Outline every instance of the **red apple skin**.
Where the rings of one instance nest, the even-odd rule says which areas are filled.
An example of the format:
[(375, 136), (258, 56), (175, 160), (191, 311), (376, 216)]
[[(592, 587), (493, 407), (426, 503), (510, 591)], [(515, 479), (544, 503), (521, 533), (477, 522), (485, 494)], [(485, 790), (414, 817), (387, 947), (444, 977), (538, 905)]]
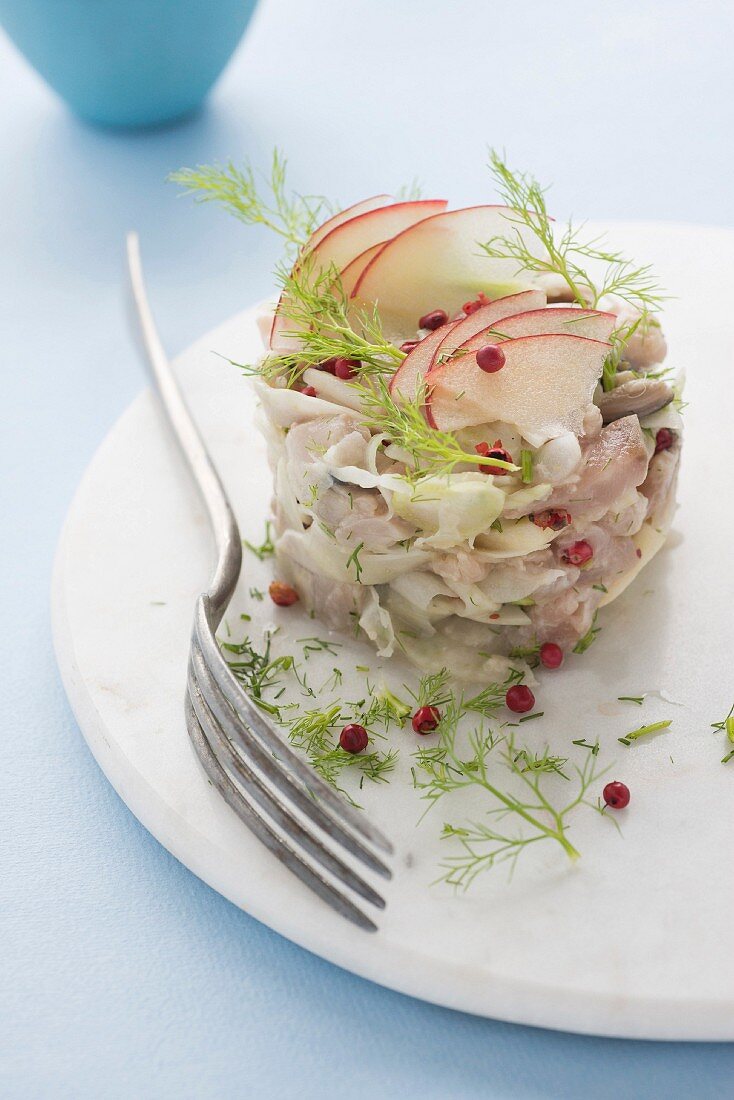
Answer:
[(436, 351), (445, 337), (448, 329), (454, 326), (450, 323), (431, 332), (407, 355), (394, 374), (389, 384), (389, 392), (395, 396), (399, 394), (406, 400), (413, 400), (420, 382), (427, 373)]
[[(368, 210), (337, 225), (323, 236), (314, 247), (304, 252), (295, 265), (296, 271), (305, 258), (312, 262), (316, 271), (326, 269), (332, 264), (340, 271), (366, 250), (377, 244), (389, 241), (396, 234), (420, 221), (444, 212), (447, 204), (445, 200), (419, 200), (419, 201), (395, 203)], [(280, 314), (281, 296), (271, 328), (270, 343), (271, 348), (291, 346), (291, 341), (282, 339), (281, 334), (293, 325)]]
[[(477, 242), (486, 241), (508, 231), (508, 220), (512, 213), (507, 207), (486, 205), (447, 211), (426, 219), (393, 236), (368, 264), (353, 291), (353, 298), (367, 305), (378, 304), (387, 337), (398, 341), (414, 330), (421, 316), (439, 309), (446, 311), (449, 317), (457, 315), (465, 302), (482, 291), (494, 298), (532, 288), (532, 279), (528, 273), (518, 276), (516, 263), (503, 259), (490, 258), (482, 253)], [(534, 237), (527, 247), (538, 246)]]
[[(501, 343), (505, 340), (542, 335), (572, 335), (594, 340), (607, 341), (617, 322), (617, 318), (613, 314), (581, 308), (554, 306), (509, 314), (495, 319), (487, 326), (460, 344), (454, 346), (451, 350), (463, 354), (474, 353), (487, 344)], [(450, 343), (459, 335), (458, 328), (451, 334)], [(436, 359), (443, 354), (440, 347)]]
[[(536, 433), (527, 425), (543, 398), (543, 383), (550, 374), (559, 384), (549, 401), (561, 403), (558, 414), (563, 423), (562, 430), (581, 430), (581, 417), (576, 414), (576, 405), (587, 405), (611, 345), (605, 342), (567, 334), (541, 334), (504, 341), (505, 365), (497, 373), (487, 374), (478, 368), (471, 353), (455, 358), (436, 368), (432, 373), (425, 412), (428, 423), (437, 430), (454, 431), (461, 427), (484, 422), (485, 412), (476, 408), (486, 403), (486, 421), (501, 419), (516, 424), (526, 438)], [(564, 381), (563, 367), (566, 363), (584, 372), (583, 383), (579, 385), (580, 394), (562, 395), (562, 385)], [(568, 418), (580, 420), (578, 424), (567, 424)], [(456, 399), (459, 393), (467, 398), (461, 403)], [(562, 411), (564, 398), (569, 408)]]
[(353, 218), (378, 208), (392, 204), (395, 200), (392, 196), (385, 194), (371, 197), (360, 201), (338, 212), (321, 224), (312, 234), (303, 249), (304, 254), (308, 252), (318, 244), (330, 232), (339, 225)]
[(542, 290), (533, 289), (496, 299), (482, 306), (473, 313), (459, 320), (438, 347), (430, 369), (437, 367), (441, 358), (454, 351), (481, 331), (486, 329), (500, 319), (544, 307), (546, 303), (546, 295)]
[(354, 287), (365, 268), (370, 261), (383, 246), (387, 242), (383, 241), (365, 250), (352, 260), (341, 272), (340, 279), (343, 291), (346, 298), (351, 298)]

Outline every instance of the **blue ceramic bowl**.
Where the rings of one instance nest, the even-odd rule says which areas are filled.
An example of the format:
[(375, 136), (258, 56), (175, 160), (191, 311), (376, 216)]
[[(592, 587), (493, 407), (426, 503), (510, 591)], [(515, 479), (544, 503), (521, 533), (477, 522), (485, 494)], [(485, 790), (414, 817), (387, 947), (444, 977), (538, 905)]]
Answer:
[(143, 127), (171, 122), (197, 109), (231, 56), (248, 23), (257, 0), (0, 0), (0, 23), (36, 70), (79, 116), (94, 123), (118, 127)]

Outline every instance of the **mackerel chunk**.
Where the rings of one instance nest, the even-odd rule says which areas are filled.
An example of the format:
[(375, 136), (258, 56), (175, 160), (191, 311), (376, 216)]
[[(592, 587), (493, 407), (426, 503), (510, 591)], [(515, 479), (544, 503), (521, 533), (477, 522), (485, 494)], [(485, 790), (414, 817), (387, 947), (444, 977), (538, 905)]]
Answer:
[(567, 484), (558, 486), (543, 505), (552, 508), (563, 506), (575, 517), (580, 514), (589, 519), (599, 519), (617, 502), (632, 496), (634, 491), (646, 478), (648, 467), (648, 453), (638, 416), (627, 416), (605, 426), (597, 436), (582, 448), (582, 465), (577, 479), (571, 479)]

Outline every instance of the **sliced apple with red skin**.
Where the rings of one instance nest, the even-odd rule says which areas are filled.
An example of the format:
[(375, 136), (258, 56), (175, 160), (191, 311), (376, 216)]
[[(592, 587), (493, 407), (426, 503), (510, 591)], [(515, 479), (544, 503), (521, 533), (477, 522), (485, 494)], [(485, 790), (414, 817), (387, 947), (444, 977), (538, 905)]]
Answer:
[(346, 298), (350, 298), (358, 280), (368, 264), (386, 242), (383, 241), (367, 249), (359, 255), (343, 268), (340, 275), (340, 280), (343, 291)]
[(396, 201), (393, 196), (384, 194), (375, 196), (356, 203), (336, 213), (319, 226), (311, 235), (303, 250), (305, 254), (314, 247), (331, 231), (348, 220), (378, 208), (392, 204)]
[[(333, 267), (340, 272), (363, 252), (377, 244), (388, 241), (408, 227), (444, 211), (447, 204), (445, 200), (422, 200), (418, 201), (395, 203), (359, 214), (338, 225), (327, 234), (297, 262), (296, 269), (300, 268), (304, 261), (308, 262), (309, 277), (315, 279), (320, 273)], [(282, 295), (276, 311), (271, 332), (271, 348), (297, 347), (297, 341), (282, 336), (285, 331), (293, 330), (293, 323), (279, 311), (283, 301)]]
[(605, 342), (567, 334), (542, 334), (509, 340), (502, 344), (505, 361), (503, 367), (490, 375), (479, 367), (474, 354), (458, 356), (436, 368), (431, 374), (426, 413), (429, 423), (439, 429), (448, 431), (501, 420), (514, 425), (531, 445), (537, 446), (565, 432), (582, 433), (584, 414), (589, 404), (611, 345)]
[[(407, 229), (390, 240), (368, 265), (355, 288), (353, 296), (358, 302), (371, 306), (376, 303), (387, 336), (397, 342), (416, 330), (420, 317), (434, 310), (444, 309), (450, 317), (460, 311), (463, 304), (483, 291), (491, 300), (532, 287), (532, 278), (518, 274), (515, 260), (489, 258), (479, 246), (495, 237), (525, 231), (508, 220), (508, 208), (500, 206), (478, 206), (438, 214)], [(537, 248), (537, 242), (528, 229), (526, 244), (531, 249)]]
[(413, 349), (396, 371), (389, 386), (390, 392), (409, 400), (414, 399), (420, 384), (434, 364), (438, 363), (444, 346), (449, 354), (480, 330), (485, 330), (493, 321), (511, 314), (513, 310), (524, 311), (545, 304), (545, 294), (539, 290), (530, 290), (498, 299), (481, 307), (472, 314), (434, 330)]
[(478, 333), (487, 329), (500, 319), (514, 315), (542, 309), (546, 304), (546, 295), (541, 289), (533, 289), (502, 297), (481, 306), (472, 313), (458, 321), (440, 344), (431, 366), (433, 367)]
[(618, 320), (613, 314), (572, 307), (548, 307), (508, 315), (497, 319), (469, 339), (457, 345), (455, 339), (464, 323), (458, 324), (439, 347), (429, 374), (431, 374), (454, 353), (458, 356), (470, 355), (474, 358), (481, 347), (527, 336), (562, 334), (574, 335), (607, 342)]
[[(394, 203), (393, 197), (385, 194), (375, 196), (352, 205), (337, 213), (327, 220), (312, 233), (308, 241), (301, 251), (301, 257), (306, 256), (312, 248), (316, 247), (333, 229), (357, 216)], [(285, 349), (295, 343), (282, 336), (282, 332), (287, 330), (290, 326), (285, 324), (278, 311), (283, 299), (281, 294), (271, 324), (269, 342), (270, 348), (275, 349), (277, 339), (279, 348)], [(355, 280), (361, 272), (361, 266), (356, 273)]]
[(411, 350), (400, 365), (390, 381), (389, 390), (394, 397), (410, 401), (414, 400), (421, 384), (441, 343), (446, 337), (447, 332), (460, 322), (450, 323), (432, 331)]

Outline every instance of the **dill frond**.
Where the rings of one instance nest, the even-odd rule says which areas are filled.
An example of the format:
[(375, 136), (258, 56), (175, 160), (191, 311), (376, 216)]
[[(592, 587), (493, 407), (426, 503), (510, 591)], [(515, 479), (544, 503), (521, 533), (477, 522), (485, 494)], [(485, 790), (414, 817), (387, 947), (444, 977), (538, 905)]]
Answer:
[[(563, 769), (569, 762), (546, 751), (539, 755), (517, 744), (512, 734), (494, 734), (475, 727), (468, 736), (469, 757), (459, 751), (458, 740), (459, 723), (465, 712), (460, 705), (453, 705), (442, 723), (440, 745), (418, 751), (415, 757), (419, 772), (414, 772), (414, 784), (431, 807), (447, 795), (466, 788), (480, 788), (490, 797), (489, 822), (472, 821), (461, 825), (444, 823), (442, 838), (459, 841), (460, 853), (443, 861), (440, 880), (466, 891), (480, 873), (508, 861), (513, 869), (518, 857), (532, 845), (542, 841), (552, 841), (558, 844), (573, 862), (580, 854), (568, 838), (569, 816), (581, 804), (595, 808), (586, 798), (589, 788), (600, 778), (595, 754), (589, 754), (582, 768), (574, 766), (575, 792), (570, 800), (557, 802), (545, 790), (547, 777), (556, 776), (572, 781)], [(505, 831), (494, 824), (513, 816), (521, 828), (517, 832)], [(508, 787), (503, 779), (505, 773), (513, 777)]]
[[(659, 310), (666, 298), (650, 265), (638, 265), (620, 252), (609, 249), (601, 236), (589, 238), (584, 235), (584, 225), (576, 226), (570, 221), (556, 232), (546, 204), (546, 191), (531, 174), (512, 171), (497, 150), (490, 150), (489, 166), (501, 198), (511, 212), (507, 217), (509, 228), (506, 234), (497, 236), (480, 245), (489, 257), (515, 260), (520, 271), (559, 275), (564, 280), (577, 304), (586, 308), (597, 308), (605, 296), (617, 296), (638, 311), (638, 316), (615, 331), (611, 336), (612, 349), (604, 370), (603, 389), (610, 389), (626, 343), (639, 326), (650, 324), (650, 315)], [(528, 246), (528, 231), (541, 247), (533, 249)], [(588, 263), (596, 265), (600, 273), (595, 278), (588, 270)]]
[[(360, 386), (364, 422), (374, 430), (385, 434), (395, 445), (408, 453), (413, 460), (414, 468), (406, 472), (406, 477), (414, 481), (429, 477), (440, 477), (450, 475), (458, 464), (465, 464), (477, 467), (487, 462), (486, 456), (464, 450), (453, 434), (430, 427), (422, 411), (425, 404), (425, 386), (412, 401), (394, 400), (384, 377), (373, 379), (372, 387)], [(513, 463), (493, 458), (491, 464), (516, 473), (520, 468)]]
[(275, 148), (269, 174), (259, 179), (249, 164), (239, 169), (231, 160), (224, 164), (201, 164), (194, 168), (181, 168), (168, 176), (169, 181), (184, 188), (184, 194), (193, 196), (195, 202), (217, 202), (246, 225), (262, 225), (276, 233), (292, 247), (298, 249), (303, 247), (314, 230), (331, 210), (331, 204), (321, 195), (300, 195), (286, 187), (286, 158)]

